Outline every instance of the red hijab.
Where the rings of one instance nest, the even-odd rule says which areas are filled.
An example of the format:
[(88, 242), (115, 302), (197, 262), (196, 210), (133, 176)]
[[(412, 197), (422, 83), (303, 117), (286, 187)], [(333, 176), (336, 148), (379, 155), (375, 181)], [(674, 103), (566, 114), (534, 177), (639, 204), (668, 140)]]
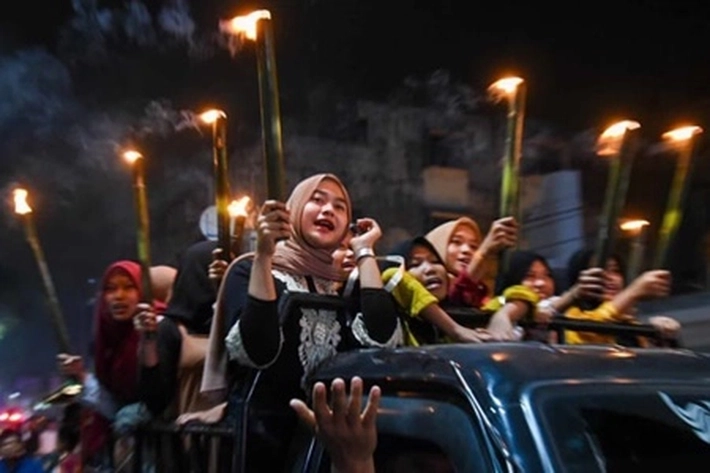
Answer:
[[(139, 333), (134, 329), (133, 320), (115, 320), (111, 314), (105, 300), (105, 289), (109, 279), (117, 273), (125, 273), (137, 287), (139, 292), (139, 300), (142, 300), (141, 281), (141, 269), (139, 264), (129, 260), (121, 260), (110, 265), (104, 273), (101, 284), (101, 290), (97, 303), (95, 319), (96, 332), (95, 337), (95, 371), (98, 379), (120, 402), (130, 403), (138, 400), (137, 386), (138, 368), (138, 351)], [(164, 309), (164, 304), (154, 300), (153, 305), (155, 311), (160, 314)]]

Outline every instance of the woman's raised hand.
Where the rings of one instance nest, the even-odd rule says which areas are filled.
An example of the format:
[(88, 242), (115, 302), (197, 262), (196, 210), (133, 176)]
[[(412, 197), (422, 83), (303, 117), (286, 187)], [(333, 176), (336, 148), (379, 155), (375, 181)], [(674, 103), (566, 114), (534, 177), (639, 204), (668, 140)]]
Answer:
[(256, 225), (257, 233), (256, 253), (264, 256), (270, 256), (274, 254), (276, 243), (281, 240), (288, 239), (292, 231), (289, 214), (285, 204), (281, 202), (273, 200), (267, 200), (261, 208), (258, 216)]

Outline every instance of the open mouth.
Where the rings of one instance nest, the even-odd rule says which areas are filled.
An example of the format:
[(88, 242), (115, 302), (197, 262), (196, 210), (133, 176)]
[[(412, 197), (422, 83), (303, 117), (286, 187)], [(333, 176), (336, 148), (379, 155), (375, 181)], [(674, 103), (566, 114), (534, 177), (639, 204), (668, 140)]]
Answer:
[(319, 219), (314, 222), (315, 226), (321, 229), (329, 231), (333, 231), (335, 228), (335, 224), (329, 220), (325, 219)]
[(123, 303), (113, 303), (110, 308), (112, 313), (118, 315), (124, 315), (128, 313), (129, 306), (127, 304)]
[(426, 278), (424, 282), (424, 285), (427, 290), (431, 291), (439, 288), (442, 287), (443, 282), (440, 278), (436, 277), (432, 277), (430, 278)]
[(352, 259), (345, 259), (342, 264), (342, 268), (347, 271), (352, 271), (356, 266), (355, 261)]

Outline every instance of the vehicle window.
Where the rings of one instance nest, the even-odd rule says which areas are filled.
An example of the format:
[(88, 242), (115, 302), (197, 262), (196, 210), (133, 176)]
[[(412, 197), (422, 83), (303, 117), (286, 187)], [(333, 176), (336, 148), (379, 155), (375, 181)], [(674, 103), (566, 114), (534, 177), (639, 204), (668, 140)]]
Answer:
[[(487, 473), (494, 470), (488, 452), (484, 446), (473, 415), (454, 402), (408, 397), (399, 398), (386, 396), (381, 400), (381, 409), (378, 418), (378, 445), (375, 455), (376, 473), (451, 473), (455, 472), (478, 473)], [(318, 466), (312, 470), (322, 473), (330, 473), (330, 460), (326, 451), (321, 455), (314, 455), (312, 459)]]
[(380, 435), (378, 439), (378, 446), (375, 456), (376, 473), (452, 473), (456, 471), (451, 461), (443, 450), (431, 442), (394, 436)]
[[(412, 438), (389, 435), (378, 435), (378, 445), (375, 455), (375, 472), (380, 473), (455, 473), (456, 471), (451, 461), (443, 450), (433, 443)], [(319, 468), (319, 473), (331, 473), (330, 466), (330, 459), (327, 452), (323, 453)]]
[(634, 384), (623, 386), (589, 386), (557, 387), (537, 397), (540, 435), (556, 454), (557, 468), (573, 473), (602, 471), (609, 473), (636, 471), (694, 471), (695, 465), (710, 464), (710, 388), (692, 389)]

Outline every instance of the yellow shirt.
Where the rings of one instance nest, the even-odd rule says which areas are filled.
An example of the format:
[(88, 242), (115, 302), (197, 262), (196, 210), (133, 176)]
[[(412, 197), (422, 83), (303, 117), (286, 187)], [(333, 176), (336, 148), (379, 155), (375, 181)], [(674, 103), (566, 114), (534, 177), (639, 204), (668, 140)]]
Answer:
[[(570, 308), (566, 311), (565, 316), (572, 319), (586, 320), (609, 323), (629, 323), (636, 319), (631, 315), (621, 314), (611, 302), (605, 302), (594, 310), (585, 311), (575, 306)], [(565, 331), (565, 342), (568, 344), (616, 344), (616, 336), (589, 332)]]
[(491, 299), (484, 305), (483, 310), (495, 312), (501, 309), (506, 302), (516, 300), (526, 302), (530, 304), (534, 308), (539, 301), (539, 296), (534, 291), (527, 287), (522, 285), (514, 285), (516, 286), (511, 286), (505, 289), (502, 295)]
[[(432, 304), (439, 303), (438, 299), (433, 295), (413, 276), (409, 273), (405, 271), (401, 281), (393, 288), (391, 293), (399, 305), (406, 312), (407, 316), (419, 318), (421, 311)], [(411, 332), (405, 320), (404, 322), (405, 336), (405, 344), (409, 346), (420, 346), (421, 344)], [(392, 277), (398, 272), (399, 268), (388, 268), (382, 274), (383, 283), (387, 284)]]

